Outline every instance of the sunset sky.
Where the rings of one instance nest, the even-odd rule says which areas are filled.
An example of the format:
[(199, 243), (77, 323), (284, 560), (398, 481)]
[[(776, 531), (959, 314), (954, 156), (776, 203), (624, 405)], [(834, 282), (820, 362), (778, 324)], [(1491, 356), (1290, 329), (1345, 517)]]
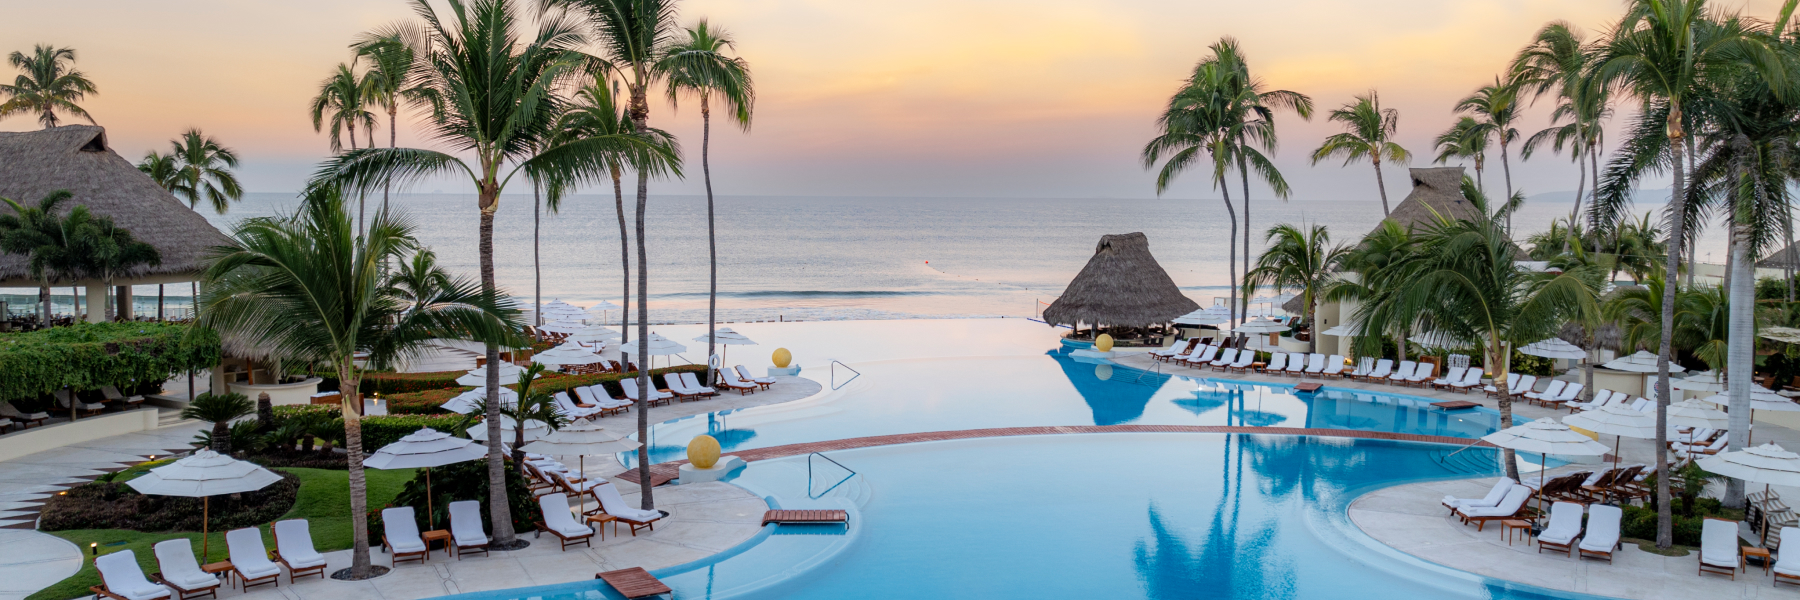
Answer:
[[(730, 30), (755, 73), (760, 97), (752, 131), (714, 127), (714, 185), (721, 195), (766, 195), (1137, 198), (1154, 196), (1151, 177), (1135, 160), (1159, 107), (1191, 66), (1219, 36), (1236, 36), (1268, 86), (1310, 94), (1323, 112), (1370, 88), (1401, 113), (1401, 142), (1429, 163), (1431, 137), (1450, 124), (1452, 103), (1492, 78), (1540, 26), (1560, 18), (1598, 33), (1622, 10), (1619, 0), (1288, 0), (1277, 2), (1073, 0), (689, 0), (681, 6), (684, 23), (705, 17)], [(412, 4), (401, 0), (314, 0), (298, 4), (231, 0), (67, 0), (10, 6), (0, 28), (0, 51), (27, 50), (34, 42), (74, 47), (101, 93), (85, 102), (121, 154), (134, 160), (188, 126), (198, 126), (241, 152), (247, 188), (263, 192), (293, 191), (327, 150), (324, 135), (313, 132), (305, 110), (321, 79), (350, 53), (345, 46), (361, 31), (411, 16)], [(1368, 165), (1310, 164), (1305, 155), (1336, 127), (1283, 114), (1279, 163), (1301, 199), (1375, 199), (1373, 176)], [(1576, 172), (1565, 158), (1542, 155), (1514, 167), (1515, 181), (1529, 193), (1574, 189)], [(678, 112), (658, 101), (651, 123), (678, 134), (697, 164), (699, 111), (685, 103)], [(1773, 0), (1720, 4), (1757, 17), (1773, 14)], [(1527, 135), (1547, 125), (1548, 100), (1532, 111), (1521, 128)], [(696, 193), (698, 178), (653, 186), (660, 193)], [(1215, 197), (1195, 175), (1171, 194)], [(3, 130), (36, 129), (33, 118), (0, 120)], [(401, 144), (418, 143), (412, 119), (402, 119)], [(1390, 189), (1404, 194), (1403, 170), (1388, 171)], [(459, 192), (455, 182), (427, 187)]]

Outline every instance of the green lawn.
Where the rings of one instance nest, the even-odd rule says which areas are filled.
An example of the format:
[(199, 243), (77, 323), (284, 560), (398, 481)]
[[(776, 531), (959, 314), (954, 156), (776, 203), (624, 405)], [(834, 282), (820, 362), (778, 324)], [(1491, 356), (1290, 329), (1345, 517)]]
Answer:
[[(322, 552), (351, 548), (352, 536), (346, 471), (296, 468), (277, 469), (294, 474), (302, 480), (295, 506), (282, 519), (303, 518), (308, 520), (316, 549)], [(48, 532), (70, 541), (89, 553), (90, 544), (97, 544), (101, 554), (131, 549), (147, 575), (157, 570), (152, 547), (156, 542), (182, 537), (192, 540), (197, 554), (201, 552), (201, 534), (197, 532), (170, 532), (150, 533), (115, 529)], [(368, 506), (372, 511), (388, 504), (414, 475), (415, 471), (365, 470), (368, 480)], [(80, 572), (69, 578), (29, 596), (27, 600), (65, 600), (91, 595), (87, 588), (99, 584), (99, 578), (92, 566), (91, 553)], [(210, 556), (215, 561), (227, 557), (223, 531), (214, 531), (209, 534)], [(267, 527), (261, 527), (265, 545), (271, 549), (275, 546)], [(371, 532), (371, 537), (379, 544), (379, 532)]]

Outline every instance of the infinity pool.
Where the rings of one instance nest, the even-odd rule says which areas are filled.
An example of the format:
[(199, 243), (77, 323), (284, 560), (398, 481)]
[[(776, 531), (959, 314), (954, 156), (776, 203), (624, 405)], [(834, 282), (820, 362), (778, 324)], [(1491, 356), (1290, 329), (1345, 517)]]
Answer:
[[(1326, 389), (1315, 394), (1296, 394), (1290, 385), (1249, 384), (1188, 369), (1169, 375), (1120, 366), (1088, 363), (1056, 350), (1037, 356), (899, 360), (857, 364), (860, 376), (846, 369), (812, 369), (809, 375), (836, 389), (808, 400), (699, 415), (657, 424), (650, 429), (649, 453), (655, 463), (685, 458), (685, 446), (695, 435), (708, 434), (719, 440), (725, 452), (797, 443), (880, 435), (1000, 427), (1139, 424), (1325, 428), (1475, 438), (1497, 430), (1499, 413), (1485, 408), (1449, 412), (1429, 407), (1430, 400), (1406, 395)], [(635, 464), (635, 452), (622, 456), (624, 463)]]
[[(725, 557), (654, 572), (675, 590), (675, 599), (898, 599), (902, 598), (1407, 599), (1491, 599), (1588, 598), (1495, 580), (1437, 566), (1392, 550), (1361, 533), (1346, 517), (1347, 505), (1364, 491), (1400, 483), (1463, 476), (1433, 458), (1438, 445), (1337, 438), (1243, 434), (1130, 433), (1034, 436), (923, 443), (834, 452), (831, 457), (859, 474), (818, 468), (809, 481), (804, 456), (752, 463), (734, 482), (786, 506), (844, 506), (852, 509), (851, 526), (768, 526), (764, 537)], [(597, 581), (464, 595), (465, 600), (588, 600), (617, 597)]]

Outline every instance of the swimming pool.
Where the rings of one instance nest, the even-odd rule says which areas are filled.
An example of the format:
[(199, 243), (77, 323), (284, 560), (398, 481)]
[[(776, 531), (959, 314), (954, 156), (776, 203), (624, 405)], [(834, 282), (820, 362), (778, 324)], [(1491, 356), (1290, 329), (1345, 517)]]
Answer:
[[(765, 536), (726, 556), (654, 572), (682, 599), (1098, 598), (1489, 599), (1591, 598), (1505, 582), (1433, 565), (1380, 544), (1359, 531), (1345, 515), (1350, 501), (1368, 490), (1405, 482), (1464, 476), (1432, 458), (1439, 445), (1323, 437), (1244, 434), (1131, 433), (1033, 436), (932, 442), (833, 452), (831, 457), (860, 473), (827, 494), (816, 493), (839, 474), (808, 481), (804, 456), (756, 462), (745, 468), (734, 482), (783, 503), (835, 503), (852, 508), (851, 526), (768, 526)], [(617, 597), (601, 583), (580, 583), (462, 595), (460, 600), (588, 600)]]
[[(811, 374), (830, 390), (814, 399), (698, 415), (652, 425), (648, 447), (653, 463), (684, 459), (686, 443), (698, 434), (717, 437), (724, 451), (879, 435), (1004, 427), (1131, 424), (1325, 428), (1475, 438), (1498, 430), (1499, 412), (1484, 408), (1448, 412), (1430, 407), (1428, 399), (1400, 394), (1326, 389), (1314, 394), (1295, 394), (1291, 384), (1252, 384), (1185, 369), (1173, 375), (1115, 365), (1084, 362), (1060, 349), (1033, 356), (894, 360), (856, 364), (859, 376), (841, 367), (835, 372), (816, 368)], [(620, 455), (625, 464), (635, 465), (635, 452)]]

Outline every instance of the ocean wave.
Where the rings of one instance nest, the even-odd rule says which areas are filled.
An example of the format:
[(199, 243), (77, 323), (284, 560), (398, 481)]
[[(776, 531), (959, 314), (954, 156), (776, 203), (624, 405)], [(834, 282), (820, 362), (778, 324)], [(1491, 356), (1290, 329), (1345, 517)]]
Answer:
[[(717, 296), (733, 298), (870, 298), (937, 295), (938, 292), (885, 290), (802, 290), (798, 291), (764, 290), (765, 291), (719, 292)], [(656, 295), (662, 298), (706, 298), (709, 294), (705, 292), (682, 292)]]

